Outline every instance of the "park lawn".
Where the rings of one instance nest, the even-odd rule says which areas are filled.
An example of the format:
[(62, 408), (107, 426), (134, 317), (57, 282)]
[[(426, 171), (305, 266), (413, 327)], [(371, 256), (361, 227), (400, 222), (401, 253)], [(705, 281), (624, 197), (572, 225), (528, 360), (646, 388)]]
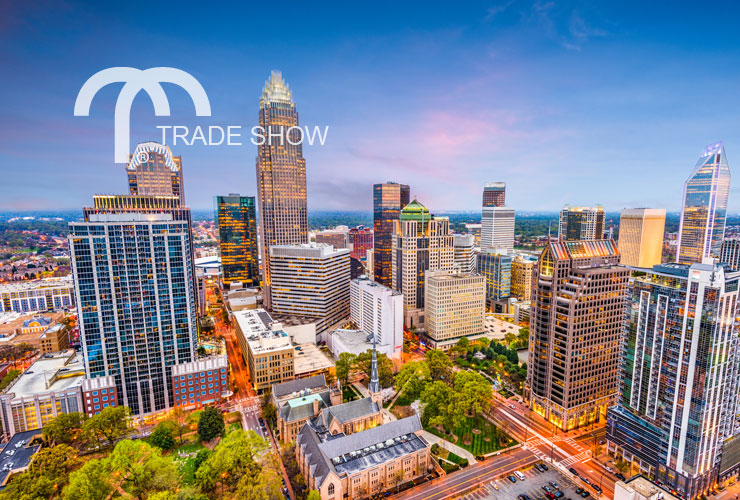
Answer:
[[(194, 484), (195, 462), (195, 456), (200, 450), (205, 448), (201, 443), (187, 443), (173, 450), (173, 457), (180, 473), (182, 482), (189, 485)], [(191, 456), (180, 457), (179, 452), (191, 454), (193, 455)]]
[[(466, 419), (459, 427), (454, 430), (453, 435), (447, 435), (433, 427), (426, 428), (428, 431), (459, 446), (477, 456), (481, 456), (515, 444), (515, 441), (509, 436), (507, 436), (507, 442), (504, 446), (500, 446), (499, 439), (499, 429), (481, 416)], [(481, 431), (480, 433), (474, 433), (472, 429), (477, 429)]]

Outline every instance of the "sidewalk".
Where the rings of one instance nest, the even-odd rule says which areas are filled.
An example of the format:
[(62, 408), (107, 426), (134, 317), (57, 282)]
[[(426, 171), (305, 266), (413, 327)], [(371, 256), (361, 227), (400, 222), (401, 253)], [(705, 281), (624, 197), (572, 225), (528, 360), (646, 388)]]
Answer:
[[(361, 384), (357, 382), (353, 382), (352, 385), (363, 397), (371, 397), (366, 387)], [(388, 423), (392, 421), (397, 420), (396, 416), (391, 413), (388, 409), (382, 409), (382, 414), (383, 412), (384, 419), (383, 423)]]
[(477, 463), (474, 455), (466, 450), (423, 429), (422, 436), (431, 444), (437, 443), (439, 446), (448, 450), (463, 458), (467, 459), (470, 465), (473, 465)]

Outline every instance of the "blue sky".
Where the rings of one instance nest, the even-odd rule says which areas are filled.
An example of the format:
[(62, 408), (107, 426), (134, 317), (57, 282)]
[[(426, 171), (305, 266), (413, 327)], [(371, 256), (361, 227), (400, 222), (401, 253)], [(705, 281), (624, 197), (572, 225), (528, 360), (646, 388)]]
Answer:
[[(143, 91), (134, 102), (131, 117), (131, 144), (160, 137), (155, 125), (256, 125), (260, 91), (271, 69), (280, 69), (293, 90), (302, 125), (330, 126), (326, 145), (303, 148), (307, 160), (309, 209), (371, 209), (371, 184), (389, 179), (410, 184), (415, 195), (433, 211), (474, 210), (479, 206), (483, 182), (506, 181), (508, 203), (520, 210), (556, 210), (564, 204), (603, 204), (609, 211), (637, 205), (679, 210), (683, 183), (706, 144), (722, 139), (732, 168), (740, 158), (740, 32), (735, 28), (740, 8), (734, 4), (681, 2), (574, 2), (509, 0), (494, 2), (344, 3), (303, 2), (208, 4), (202, 2), (136, 3), (17, 2), (0, 6), (0, 209), (70, 209), (89, 204), (93, 193), (124, 193), (127, 189), (123, 166), (113, 164), (113, 108), (121, 85), (109, 85), (94, 98), (90, 117), (73, 117), (74, 100), (81, 85), (94, 73), (109, 66), (175, 67), (193, 74), (208, 92), (214, 116), (196, 119), (189, 97), (176, 86), (165, 85), (172, 112), (170, 118), (154, 117), (151, 103)], [(210, 208), (213, 195), (234, 192), (255, 195), (255, 145), (236, 147), (177, 146), (173, 153), (183, 155), (187, 203), (196, 208)], [(740, 182), (732, 184), (729, 211), (740, 212)]]

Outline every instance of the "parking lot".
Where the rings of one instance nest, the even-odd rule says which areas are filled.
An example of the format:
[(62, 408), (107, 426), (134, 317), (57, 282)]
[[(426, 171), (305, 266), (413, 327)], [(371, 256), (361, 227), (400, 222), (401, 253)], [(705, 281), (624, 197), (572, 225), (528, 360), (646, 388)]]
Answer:
[[(464, 500), (505, 499), (517, 499), (521, 495), (526, 495), (531, 500), (550, 500), (542, 486), (549, 487), (554, 495), (558, 491), (562, 491), (563, 495), (558, 500), (583, 500), (581, 496), (576, 492), (577, 486), (568, 478), (564, 476), (558, 471), (550, 467), (548, 471), (542, 472), (532, 467), (520, 471), (525, 476), (524, 480), (517, 479), (515, 484), (505, 477), (496, 479), (494, 487), (490, 482), (485, 482), (479, 490), (466, 494), (461, 498)], [(550, 481), (557, 484), (557, 490), (551, 485)], [(594, 496), (589, 496), (586, 500), (594, 500)]]

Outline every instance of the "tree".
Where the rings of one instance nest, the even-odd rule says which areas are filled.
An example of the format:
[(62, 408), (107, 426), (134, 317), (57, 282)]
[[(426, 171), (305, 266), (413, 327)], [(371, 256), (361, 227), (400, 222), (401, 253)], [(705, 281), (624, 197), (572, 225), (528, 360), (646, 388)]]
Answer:
[(449, 413), (449, 408), (452, 397), (452, 392), (450, 387), (445, 383), (441, 381), (434, 381), (427, 385), (420, 395), (420, 399), (423, 405), (421, 421), (426, 425), (439, 426), (448, 424), (447, 417)]
[(261, 418), (266, 421), (269, 425), (274, 426), (277, 419), (277, 409), (275, 405), (271, 400), (261, 407)]
[(398, 394), (404, 393), (410, 398), (417, 399), (430, 379), (429, 369), (428, 364), (424, 361), (412, 361), (403, 365), (401, 369), (395, 378), (394, 386)]
[(320, 494), (319, 491), (315, 490), (311, 490), (308, 494), (306, 498), (306, 500), (321, 500)]
[(70, 475), (69, 484), (63, 491), (63, 498), (66, 500), (105, 500), (108, 496), (112, 489), (110, 482), (111, 478), (102, 469), (101, 465), (103, 461), (98, 459), (94, 459), (87, 462), (79, 469), (75, 471)]
[(198, 433), (201, 440), (207, 442), (223, 434), (225, 427), (223, 416), (219, 410), (212, 406), (208, 406), (203, 410), (198, 423)]
[(350, 376), (355, 364), (356, 360), (356, 355), (348, 352), (340, 353), (335, 365), (336, 374), (337, 378), (341, 381), (343, 385), (347, 385)]
[(446, 353), (437, 349), (428, 350), (425, 355), (429, 369), (431, 380), (435, 381), (442, 380), (449, 382), (451, 380), (452, 368), (452, 363)]
[(515, 340), (517, 340), (517, 336), (514, 333), (508, 332), (504, 335), (504, 341), (507, 346), (511, 347)]
[[(377, 360), (379, 381), (382, 388), (391, 387), (393, 384), (393, 362), (383, 353), (377, 353)], [(372, 350), (368, 350), (356, 356), (356, 368), (365, 373), (369, 380), (371, 376), (372, 366)]]
[(167, 491), (173, 485), (177, 483), (178, 477), (177, 468), (171, 458), (162, 456), (159, 450), (141, 441), (124, 440), (119, 443), (111, 454), (103, 462), (103, 469), (109, 473), (109, 477), (121, 478), (122, 488), (132, 495), (142, 500), (152, 493), (159, 491)]
[(626, 461), (622, 459), (617, 459), (615, 463), (615, 466), (620, 473), (624, 475), (630, 468), (630, 464)]
[(14, 478), (0, 494), (0, 500), (33, 500), (50, 498), (60, 490), (68, 481), (70, 472), (79, 465), (80, 461), (77, 457), (77, 450), (65, 444), (60, 444), (51, 448), (42, 448), (34, 457), (28, 469)]
[(83, 440), (84, 436), (83, 430), (86, 417), (83, 413), (76, 412), (70, 413), (61, 413), (47, 423), (42, 432), (44, 439), (53, 446), (62, 444), (73, 445), (80, 445)]
[(106, 441), (108, 446), (112, 446), (119, 440), (131, 433), (129, 422), (130, 409), (126, 406), (114, 407), (108, 407), (105, 408), (99, 413), (86, 420), (83, 427), (85, 434), (96, 440), (100, 446)]
[(149, 439), (149, 442), (153, 445), (163, 450), (169, 450), (175, 447), (174, 430), (175, 424), (169, 421), (165, 421), (160, 423), (156, 426)]
[(187, 415), (183, 409), (179, 406), (175, 406), (172, 410), (170, 414), (170, 419), (176, 427), (176, 431), (179, 437), (180, 444), (184, 443), (183, 442), (183, 432), (187, 419)]
[(454, 377), (452, 407), (454, 411), (454, 417), (457, 424), (461, 423), (460, 416), (478, 416), (489, 409), (492, 401), (492, 390), (491, 386), (485, 378), (477, 372), (464, 370), (456, 372)]

